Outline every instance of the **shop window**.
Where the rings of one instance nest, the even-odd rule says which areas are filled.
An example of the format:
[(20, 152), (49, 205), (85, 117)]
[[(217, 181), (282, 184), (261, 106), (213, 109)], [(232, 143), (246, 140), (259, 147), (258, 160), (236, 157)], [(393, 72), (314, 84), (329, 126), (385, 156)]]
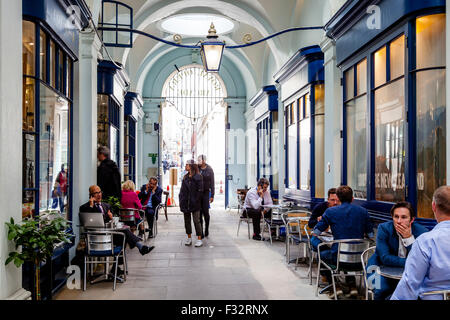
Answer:
[(345, 100), (348, 100), (354, 98), (354, 92), (355, 94), (354, 85), (354, 70), (355, 69), (351, 68), (350, 69), (346, 71), (344, 76), (345, 80), (345, 89), (346, 87), (345, 96)]
[(23, 53), (22, 51), (23, 59), (23, 75), (35, 76), (35, 59), (36, 37), (36, 28), (34, 23), (27, 21), (23, 21), (23, 36), (22, 41)]
[(28, 132), (35, 132), (35, 80), (28, 77), (24, 77), (23, 80), (23, 114), (22, 112), (23, 118), (23, 131)]
[(66, 76), (66, 80), (65, 85), (66, 83), (66, 87), (65, 91), (68, 98), (71, 99), (72, 97), (71, 87), (72, 73), (72, 63), (69, 57), (66, 57), (66, 63), (67, 69)]
[(63, 50), (58, 50), (58, 80), (58, 90), (63, 93), (65, 94), (64, 88), (64, 55), (62, 51)]
[(108, 100), (108, 96), (100, 94), (98, 97), (98, 106), (97, 115), (98, 129), (97, 138), (98, 146), (109, 146), (109, 121)]
[(287, 180), (288, 188), (297, 189), (297, 133), (296, 112), (297, 108), (296, 107), (296, 103), (293, 103), (288, 106), (288, 110), (287, 115), (288, 113), (287, 132), (288, 139), (287, 148), (287, 157), (288, 161)]
[(301, 100), (301, 105), (300, 111), (304, 116), (299, 123), (299, 143), (300, 141), (299, 150), (299, 164), (300, 190), (310, 190), (310, 151), (311, 121), (309, 115), (310, 105), (310, 101), (309, 94), (306, 94)]
[(39, 162), (40, 166), (39, 185), (40, 190), (39, 197), (40, 201), (39, 206), (39, 212), (44, 213), (50, 210), (58, 210), (67, 215), (68, 211), (68, 187), (69, 183), (68, 179), (69, 147), (69, 102), (44, 85), (40, 83), (40, 122), (39, 126), (40, 134), (40, 158)]
[(354, 94), (347, 96), (349, 97), (344, 104), (346, 116), (345, 120), (346, 130), (346, 156), (347, 160), (346, 167), (346, 183), (353, 189), (355, 198), (363, 199), (367, 198), (367, 127), (366, 123), (367, 115), (367, 85), (363, 84), (367, 78), (367, 60), (365, 59), (356, 65), (356, 75), (357, 91), (354, 87), (355, 66), (350, 68), (345, 72), (345, 79), (351, 83), (345, 83), (348, 92), (349, 87), (353, 88), (353, 92), (358, 92), (358, 95), (355, 99)]
[(47, 80), (46, 74), (46, 70), (47, 60), (46, 62), (47, 56), (47, 38), (45, 33), (41, 30), (40, 31), (40, 78), (43, 82)]
[(393, 80), (404, 75), (405, 67), (405, 36), (403, 35), (391, 42), (390, 47), (390, 79)]
[(52, 41), (50, 41), (49, 64), (51, 64), (50, 65), (49, 84), (50, 82), (51, 87), (56, 88), (56, 47), (54, 42)]
[(387, 79), (386, 74), (386, 48), (384, 45), (384, 47), (377, 51), (374, 55), (374, 87), (378, 87), (383, 84), (386, 83)]
[(324, 98), (325, 92), (324, 84), (316, 85), (314, 90), (315, 94), (314, 100), (315, 102), (314, 109), (314, 130), (315, 150), (314, 154), (315, 160), (315, 198), (324, 198), (324, 127), (325, 123), (324, 119), (325, 109), (325, 103)]
[(271, 137), (272, 141), (271, 152), (271, 157), (274, 161), (271, 161), (272, 175), (272, 185), (270, 188), (273, 190), (278, 190), (279, 187), (278, 182), (279, 173), (278, 170), (279, 170), (278, 163), (279, 156), (278, 152), (279, 144), (278, 118), (278, 112), (276, 112), (278, 111), (272, 112), (272, 128)]
[[(446, 84), (445, 57), (446, 53), (445, 48), (445, 13), (416, 18), (416, 55), (417, 59), (416, 64), (417, 71), (416, 76), (416, 98), (417, 170), (417, 202), (418, 216), (422, 218), (435, 218), (431, 209), (432, 195), (439, 186), (446, 185), (446, 95), (445, 88)], [(432, 69), (420, 70), (424, 68), (434, 68)]]

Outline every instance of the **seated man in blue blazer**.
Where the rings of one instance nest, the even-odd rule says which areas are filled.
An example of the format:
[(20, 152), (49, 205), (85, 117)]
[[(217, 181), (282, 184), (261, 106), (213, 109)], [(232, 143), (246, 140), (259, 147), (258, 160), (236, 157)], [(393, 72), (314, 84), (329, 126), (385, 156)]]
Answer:
[(148, 229), (149, 233), (149, 237), (152, 238), (153, 236), (153, 227), (155, 215), (155, 211), (157, 207), (161, 202), (163, 190), (158, 186), (158, 179), (155, 177), (150, 177), (149, 182), (141, 187), (140, 192), (138, 196), (140, 200), (142, 205), (145, 206), (145, 212), (147, 220), (149, 227)]
[[(416, 213), (409, 202), (399, 202), (394, 205), (391, 210), (391, 214), (393, 221), (382, 223), (378, 227), (375, 252), (368, 261), (368, 266), (377, 265), (400, 267), (405, 267), (406, 258), (416, 238), (428, 231), (425, 227), (415, 222)], [(398, 280), (386, 278), (381, 276), (379, 288), (374, 289), (374, 300), (381, 300), (385, 299), (393, 293), (398, 283)]]

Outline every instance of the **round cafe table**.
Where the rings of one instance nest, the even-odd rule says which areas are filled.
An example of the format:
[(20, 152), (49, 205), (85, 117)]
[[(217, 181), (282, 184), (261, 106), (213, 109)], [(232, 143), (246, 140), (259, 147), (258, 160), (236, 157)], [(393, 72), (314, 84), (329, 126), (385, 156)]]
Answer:
[(404, 271), (404, 268), (402, 267), (381, 266), (380, 267), (379, 265), (379, 269), (377, 271), (380, 275), (384, 276), (384, 277), (393, 279), (400, 280)]

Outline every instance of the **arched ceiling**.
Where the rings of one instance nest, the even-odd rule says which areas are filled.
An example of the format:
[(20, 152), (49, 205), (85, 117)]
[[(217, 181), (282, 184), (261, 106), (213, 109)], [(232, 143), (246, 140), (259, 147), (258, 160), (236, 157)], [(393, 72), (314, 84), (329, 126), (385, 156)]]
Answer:
[[(323, 26), (346, 0), (189, 0), (119, 0), (123, 3), (133, 8), (133, 14), (134, 28), (171, 41), (174, 36), (163, 31), (159, 26), (162, 20), (168, 17), (183, 13), (210, 13), (223, 16), (232, 20), (236, 26), (232, 32), (220, 37), (228, 44), (243, 44), (243, 38), (245, 34), (251, 34), (253, 41), (288, 28), (306, 26)], [(243, 80), (247, 91), (245, 95), (249, 98), (263, 86), (273, 83), (273, 75), (289, 58), (294, 52), (303, 47), (320, 43), (323, 38), (323, 30), (313, 30), (288, 33), (256, 45), (238, 50), (232, 49), (225, 49), (225, 58), (228, 64), (234, 64), (233, 71), (239, 73), (239, 79)], [(148, 73), (157, 69), (157, 64), (171, 62), (165, 57), (172, 52), (178, 57), (189, 55), (185, 49), (172, 47), (141, 35), (135, 35), (133, 39), (133, 45), (131, 49), (111, 48), (107, 49), (115, 59), (125, 65), (131, 81), (131, 89), (143, 93)], [(94, 16), (98, 16), (101, 0), (86, 0)], [(183, 44), (196, 44), (200, 39), (194, 37), (183, 39)]]

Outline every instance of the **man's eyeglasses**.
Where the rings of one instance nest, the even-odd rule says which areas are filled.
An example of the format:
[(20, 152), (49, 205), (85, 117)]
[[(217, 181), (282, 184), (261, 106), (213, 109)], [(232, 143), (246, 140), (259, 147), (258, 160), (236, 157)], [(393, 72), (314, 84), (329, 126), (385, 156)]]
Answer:
[(94, 196), (98, 194), (102, 194), (102, 191), (100, 191), (92, 193), (93, 197)]

